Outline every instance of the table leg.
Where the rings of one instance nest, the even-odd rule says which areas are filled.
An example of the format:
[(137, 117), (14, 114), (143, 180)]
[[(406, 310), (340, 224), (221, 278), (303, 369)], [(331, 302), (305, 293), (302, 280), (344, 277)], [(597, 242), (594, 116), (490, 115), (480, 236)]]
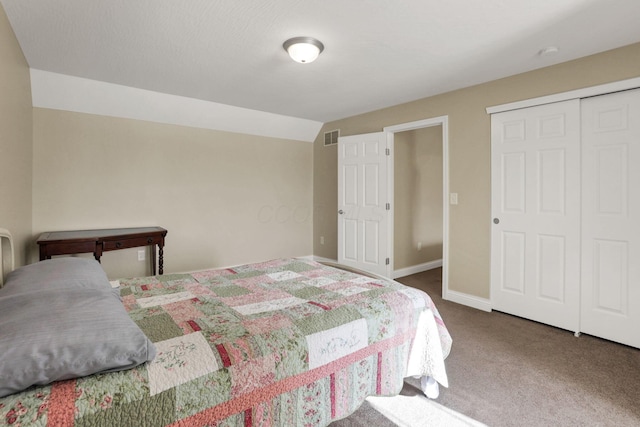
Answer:
[(96, 246), (94, 252), (94, 258), (100, 263), (101, 256), (103, 251), (103, 247), (104, 243), (99, 241), (97, 243), (96, 241)]
[(156, 276), (156, 245), (154, 244), (152, 245), (151, 246), (151, 271), (152, 275)]

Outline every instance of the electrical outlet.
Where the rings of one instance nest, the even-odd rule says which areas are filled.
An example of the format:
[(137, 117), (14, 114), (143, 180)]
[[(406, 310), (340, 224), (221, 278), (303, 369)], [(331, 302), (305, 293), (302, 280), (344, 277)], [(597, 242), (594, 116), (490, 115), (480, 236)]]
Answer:
[(138, 261), (144, 261), (145, 259), (145, 250), (138, 250), (137, 253), (138, 257)]
[(325, 242), (324, 237), (325, 236), (321, 236), (320, 239), (320, 244), (323, 245), (324, 245)]
[(422, 242), (418, 242), (417, 245), (417, 250), (420, 251), (421, 251), (422, 247)]
[(450, 204), (453, 205), (457, 205), (458, 203), (458, 193), (450, 193)]

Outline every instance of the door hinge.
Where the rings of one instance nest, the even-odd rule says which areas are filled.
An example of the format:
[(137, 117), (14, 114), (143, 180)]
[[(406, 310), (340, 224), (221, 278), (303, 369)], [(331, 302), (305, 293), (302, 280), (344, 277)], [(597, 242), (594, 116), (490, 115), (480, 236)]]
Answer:
[(390, 203), (386, 203), (386, 210), (389, 211), (390, 209)]
[(386, 258), (385, 263), (385, 265), (389, 265), (390, 263), (390, 259), (388, 258)]
[(386, 148), (385, 152), (388, 157), (390, 154), (390, 149), (388, 148)]

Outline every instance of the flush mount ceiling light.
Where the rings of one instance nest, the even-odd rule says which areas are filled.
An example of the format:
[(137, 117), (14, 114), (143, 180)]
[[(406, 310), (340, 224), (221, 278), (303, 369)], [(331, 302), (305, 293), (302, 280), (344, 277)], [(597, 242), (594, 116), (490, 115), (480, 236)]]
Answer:
[(295, 37), (284, 42), (283, 46), (293, 60), (300, 63), (309, 63), (314, 61), (324, 49), (323, 44), (317, 39), (310, 37)]

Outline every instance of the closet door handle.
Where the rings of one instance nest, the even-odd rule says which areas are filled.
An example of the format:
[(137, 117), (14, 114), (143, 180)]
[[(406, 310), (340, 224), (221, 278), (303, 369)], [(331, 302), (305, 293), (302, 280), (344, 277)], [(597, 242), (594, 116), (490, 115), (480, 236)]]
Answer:
[(338, 212), (340, 215), (344, 214), (344, 212), (341, 208)]
[(494, 218), (493, 221), (494, 224), (499, 224), (500, 221), (499, 218)]

